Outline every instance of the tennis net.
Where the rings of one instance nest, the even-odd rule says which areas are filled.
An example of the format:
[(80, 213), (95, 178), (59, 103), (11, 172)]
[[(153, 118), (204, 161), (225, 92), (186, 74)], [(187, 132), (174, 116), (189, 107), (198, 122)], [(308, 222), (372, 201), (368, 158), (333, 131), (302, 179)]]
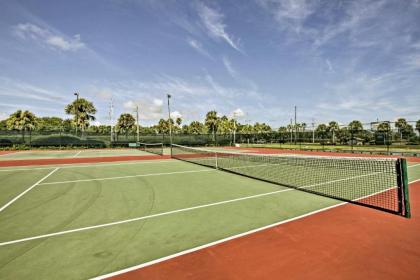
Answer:
[(143, 143), (139, 142), (138, 145), (139, 149), (147, 152), (159, 155), (163, 155), (163, 143)]
[(288, 155), (267, 155), (225, 152), (182, 146), (173, 144), (170, 152), (173, 158), (237, 174), (307, 192), (373, 208), (400, 215), (410, 218), (410, 212), (408, 194), (407, 167), (405, 159), (383, 158), (339, 157)]

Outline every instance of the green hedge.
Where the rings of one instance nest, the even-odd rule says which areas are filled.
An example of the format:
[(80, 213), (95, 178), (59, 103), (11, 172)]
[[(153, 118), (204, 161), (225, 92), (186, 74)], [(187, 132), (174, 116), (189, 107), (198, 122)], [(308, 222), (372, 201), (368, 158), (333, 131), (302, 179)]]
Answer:
[(13, 142), (9, 139), (0, 139), (0, 147), (8, 147), (13, 146)]
[(103, 148), (107, 145), (102, 141), (90, 139), (81, 139), (77, 137), (73, 136), (65, 135), (61, 136), (57, 135), (55, 136), (39, 137), (31, 141), (31, 146), (36, 147), (48, 146), (52, 147), (63, 146), (76, 146), (81, 147), (79, 146), (86, 147)]

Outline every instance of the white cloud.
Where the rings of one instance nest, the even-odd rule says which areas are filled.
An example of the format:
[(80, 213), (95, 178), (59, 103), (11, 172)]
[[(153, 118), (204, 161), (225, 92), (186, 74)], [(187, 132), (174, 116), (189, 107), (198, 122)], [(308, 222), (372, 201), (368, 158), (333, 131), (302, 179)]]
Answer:
[(224, 15), (213, 9), (203, 4), (198, 5), (198, 10), (199, 16), (202, 22), (206, 28), (210, 37), (223, 40), (227, 43), (233, 48), (240, 52), (242, 52), (238, 45), (232, 37), (232, 36), (227, 33), (225, 24), (223, 21)]
[[(113, 93), (115, 113), (117, 117), (120, 113), (127, 112), (132, 113), (136, 105), (139, 105), (140, 118), (143, 124), (154, 124), (161, 118), (167, 119), (166, 97), (164, 93), (169, 93), (172, 95), (171, 104), (171, 110), (179, 112), (184, 121), (201, 120), (209, 110), (214, 109), (224, 112), (230, 108), (242, 108), (249, 112), (253, 111), (245, 105), (251, 103), (254, 105), (262, 100), (258, 89), (245, 85), (242, 87), (229, 87), (217, 80), (209, 74), (205, 75), (198, 75), (187, 79), (163, 74), (153, 80), (147, 81), (126, 81), (110, 82), (100, 85)], [(92, 90), (93, 93), (99, 90)]]
[(112, 96), (112, 91), (109, 89), (100, 89), (102, 90), (98, 90), (95, 94), (95, 96), (101, 99), (105, 100), (109, 100)]
[(164, 118), (163, 105), (163, 100), (159, 99), (152, 99), (148, 97), (145, 97), (139, 100), (130, 100), (123, 103), (123, 108), (131, 113), (135, 110), (138, 105), (139, 111), (139, 119), (146, 120), (153, 120), (161, 118)]
[(329, 59), (326, 59), (325, 62), (327, 66), (329, 72), (335, 72), (333, 67)]
[(22, 39), (30, 39), (39, 42), (48, 46), (54, 49), (64, 51), (76, 51), (85, 47), (85, 44), (81, 40), (81, 38), (79, 34), (74, 35), (72, 38), (66, 38), (57, 34), (55, 34), (51, 31), (47, 29), (44, 29), (36, 25), (29, 23), (22, 23), (13, 27), (14, 33)]
[(230, 115), (231, 117), (236, 119), (241, 118), (245, 116), (245, 114), (243, 110), (239, 108), (238, 108), (232, 112), (231, 113)]
[(367, 42), (358, 38), (357, 34), (366, 32), (371, 26), (369, 20), (377, 18), (380, 13), (382, 8), (386, 5), (387, 1), (353, 1), (350, 6), (343, 10), (345, 14), (341, 20), (325, 25), (323, 29), (318, 30), (312, 35), (316, 36), (315, 41), (315, 46), (320, 46), (335, 38), (339, 35), (347, 32), (351, 34), (350, 39), (353, 39), (354, 43), (360, 46), (371, 46), (376, 43), (369, 38)]
[(30, 84), (16, 80), (5, 77), (0, 77), (0, 96), (4, 100), (7, 96), (16, 99), (22, 99), (23, 102), (25, 100), (43, 101), (51, 102), (60, 104), (64, 104), (63, 98), (59, 93), (49, 90)]
[(135, 102), (130, 100), (130, 101), (125, 102), (123, 105), (124, 109), (131, 110), (135, 109), (137, 105), (136, 104)]
[(411, 45), (411, 47), (417, 50), (420, 50), (420, 41), (417, 42)]
[(280, 28), (290, 30), (299, 34), (302, 29), (302, 26), (307, 18), (314, 13), (317, 7), (318, 1), (298, 0), (261, 0), (257, 1), (268, 11), (272, 13), (277, 22), (279, 22)]
[[(321, 114), (329, 114), (333, 116), (342, 118), (348, 116), (354, 118), (366, 116), (377, 113), (379, 118), (385, 112), (401, 113), (402, 109), (411, 106), (400, 106), (397, 104), (409, 104), (418, 102), (411, 97), (411, 102), (403, 99), (407, 96), (395, 94), (400, 92), (402, 85), (398, 82), (400, 77), (391, 75), (377, 76), (372, 76), (364, 74), (349, 74), (349, 77), (342, 81), (329, 84), (326, 87), (326, 94), (316, 106)], [(407, 112), (412, 112), (410, 108)]]
[(6, 113), (2, 112), (0, 112), (0, 121), (3, 120), (7, 119), (8, 117), (8, 115)]
[(188, 44), (199, 53), (209, 58), (212, 58), (210, 54), (205, 50), (201, 43), (193, 39), (189, 38), (188, 37), (187, 42)]
[(229, 73), (233, 78), (237, 78), (237, 72), (232, 65), (232, 64), (228, 58), (227, 57), (223, 57), (223, 63), (225, 67)]
[(182, 120), (183, 115), (178, 111), (173, 111), (175, 112), (171, 112), (171, 118), (174, 119), (181, 118)]
[(160, 107), (164, 106), (163, 105), (163, 100), (161, 99), (154, 99), (153, 102), (154, 105)]
[(407, 67), (412, 70), (415, 70), (420, 69), (420, 54), (409, 54), (408, 56), (404, 57), (404, 62)]

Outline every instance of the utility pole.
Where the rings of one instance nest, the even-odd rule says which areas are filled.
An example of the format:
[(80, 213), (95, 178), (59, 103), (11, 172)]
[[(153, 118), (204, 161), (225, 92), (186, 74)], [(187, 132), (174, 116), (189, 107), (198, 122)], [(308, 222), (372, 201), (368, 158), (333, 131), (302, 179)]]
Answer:
[(233, 137), (233, 141), (235, 147), (236, 145), (236, 121), (234, 118), (234, 126)]
[(312, 143), (314, 143), (315, 139), (315, 121), (316, 120), (312, 119)]
[(137, 135), (137, 143), (139, 143), (140, 142), (139, 137), (139, 108), (137, 104), (136, 107), (136, 119)]
[(109, 113), (110, 127), (110, 139), (112, 145), (113, 139), (113, 98), (111, 97)]
[(297, 136), (297, 106), (295, 106), (294, 109), (294, 118), (295, 134), (295, 138), (294, 141), (295, 139), (295, 144), (296, 146)]
[(171, 150), (172, 148), (172, 143), (173, 145), (172, 136), (172, 127), (171, 116), (170, 105), (170, 101), (171, 95), (169, 94), (167, 94), (167, 100), (168, 110), (168, 114), (169, 128), (170, 140)]
[(78, 118), (79, 104), (79, 93), (74, 93), (74, 94), (76, 97), (75, 111), (76, 115), (76, 136), (77, 138), (78, 130), (78, 120), (79, 122)]
[(235, 147), (236, 144), (236, 121), (235, 116), (236, 118), (236, 112), (233, 112), (233, 122), (234, 126), (233, 135), (233, 143)]
[(291, 127), (290, 132), (291, 137), (290, 142), (292, 145), (293, 141), (293, 122), (291, 118), (290, 120), (290, 129)]

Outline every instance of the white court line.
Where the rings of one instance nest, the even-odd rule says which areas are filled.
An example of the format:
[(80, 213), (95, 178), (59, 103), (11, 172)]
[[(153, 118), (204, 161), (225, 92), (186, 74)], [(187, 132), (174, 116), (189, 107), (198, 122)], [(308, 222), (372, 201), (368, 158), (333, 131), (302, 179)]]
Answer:
[(34, 188), (51, 175), (59, 169), (60, 168), (55, 168), (55, 169), (42, 178), (30, 187), (21, 193), (6, 204), (0, 208), (0, 212), (1, 212), (17, 200), (28, 192), (32, 189)]
[(134, 162), (130, 162), (110, 163), (103, 162), (93, 163), (71, 164), (66, 164), (44, 167), (27, 168), (5, 169), (0, 169), (0, 172), (6, 172), (23, 171), (40, 170), (57, 168), (58, 167), (62, 169), (69, 168), (82, 168), (91, 167), (112, 166), (127, 165), (142, 164), (163, 163), (171, 163), (180, 162), (180, 161), (169, 159), (165, 160), (138, 160)]
[(182, 174), (187, 173), (206, 172), (217, 171), (214, 169), (201, 169), (199, 170), (178, 171), (173, 172), (161, 173), (154, 173), (144, 174), (132, 175), (113, 177), (96, 178), (90, 179), (71, 180), (67, 181), (59, 181), (53, 182), (41, 183), (38, 185), (49, 185), (62, 184), (71, 183), (84, 182), (99, 181), (110, 180), (123, 179), (141, 177), (158, 176), (165, 175)]
[[(141, 220), (164, 216), (176, 213), (189, 211), (197, 209), (203, 208), (235, 202), (255, 198), (261, 197), (284, 192), (292, 191), (296, 191), (296, 189), (289, 188), (281, 190), (265, 193), (249, 196), (233, 199), (212, 203), (208, 204), (200, 205), (192, 207), (179, 209), (161, 213), (146, 216), (142, 216), (130, 219), (114, 222), (102, 224), (86, 227), (64, 231), (41, 235), (32, 237), (9, 241), (4, 242), (0, 243), (0, 246), (3, 246), (22, 242), (44, 238), (77, 232), (93, 229), (107, 227), (115, 225), (129, 223)], [(367, 175), (363, 175), (359, 176), (340, 179), (327, 182), (310, 185), (301, 188), (308, 188), (324, 184), (327, 184), (340, 181), (348, 180), (352, 178), (356, 178), (361, 177)]]
[(72, 156), (74, 158), (78, 156), (82, 151), (81, 149), (80, 151), (76, 153), (76, 154)]

